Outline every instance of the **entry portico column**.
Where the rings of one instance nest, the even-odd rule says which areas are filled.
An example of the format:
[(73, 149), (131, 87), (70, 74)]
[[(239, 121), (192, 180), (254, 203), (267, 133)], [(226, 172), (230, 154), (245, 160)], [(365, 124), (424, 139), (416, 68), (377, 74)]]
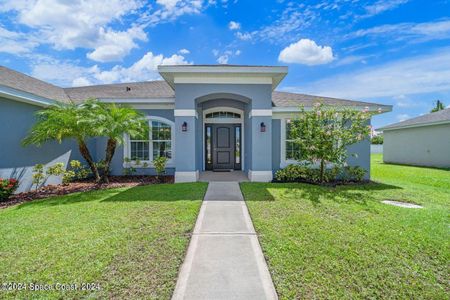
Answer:
[(248, 176), (250, 181), (263, 182), (269, 182), (273, 179), (272, 162), (272, 109), (266, 108), (264, 109), (252, 109), (250, 112), (251, 134), (252, 135), (251, 139), (252, 143), (251, 154), (252, 158), (251, 161), (251, 165), (249, 168)]
[(174, 110), (175, 122), (175, 147), (176, 151), (175, 158), (175, 164), (176, 168), (175, 173), (175, 182), (194, 182), (198, 180), (199, 174), (198, 170), (196, 170), (196, 126), (197, 118), (195, 109), (176, 109)]

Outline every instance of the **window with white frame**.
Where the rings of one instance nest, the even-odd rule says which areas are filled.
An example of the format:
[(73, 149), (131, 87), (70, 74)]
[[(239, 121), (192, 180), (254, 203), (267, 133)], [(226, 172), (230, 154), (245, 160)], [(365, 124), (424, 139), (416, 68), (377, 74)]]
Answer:
[(130, 136), (129, 143), (129, 156), (131, 160), (152, 161), (161, 156), (167, 157), (170, 161), (172, 158), (172, 125), (161, 120), (150, 120), (149, 122), (150, 132), (141, 136), (135, 136), (137, 137)]
[(287, 161), (298, 160), (300, 156), (300, 149), (299, 145), (295, 142), (295, 140), (292, 135), (291, 128), (291, 120), (287, 119), (286, 121), (285, 128), (285, 160)]

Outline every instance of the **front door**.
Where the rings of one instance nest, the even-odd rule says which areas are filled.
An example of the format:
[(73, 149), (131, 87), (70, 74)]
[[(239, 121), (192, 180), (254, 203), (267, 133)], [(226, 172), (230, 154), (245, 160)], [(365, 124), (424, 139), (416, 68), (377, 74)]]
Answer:
[(207, 169), (218, 171), (240, 169), (240, 142), (241, 136), (240, 124), (206, 124), (206, 155)]

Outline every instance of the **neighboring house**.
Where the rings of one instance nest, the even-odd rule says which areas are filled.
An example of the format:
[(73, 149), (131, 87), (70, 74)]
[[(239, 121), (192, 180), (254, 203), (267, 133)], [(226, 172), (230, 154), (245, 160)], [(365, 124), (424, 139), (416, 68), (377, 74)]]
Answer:
[[(125, 157), (136, 158), (148, 163), (148, 169), (139, 171), (146, 173), (154, 172), (151, 162), (155, 156), (164, 155), (168, 157), (168, 172), (175, 175), (176, 182), (196, 181), (203, 170), (243, 170), (251, 181), (271, 181), (275, 171), (293, 162), (294, 147), (287, 134), (288, 119), (295, 117), (300, 107), (311, 108), (315, 102), (361, 110), (367, 107), (374, 114), (390, 111), (391, 106), (362, 102), (274, 91), (288, 72), (288, 67), (212, 65), (182, 65), (176, 66), (161, 66), (157, 69), (165, 81), (156, 81), (102, 85), (70, 88), (61, 88), (0, 66), (0, 133), (1, 137), (0, 156), (0, 176), (20, 175), (24, 183), (20, 189), (29, 189), (30, 167), (37, 163), (49, 164), (59, 160), (67, 163), (69, 159), (81, 159), (75, 144), (69, 141), (59, 144), (54, 142), (46, 144), (41, 148), (32, 147), (23, 148), (20, 143), (35, 121), (34, 112), (56, 102), (81, 102), (89, 98), (96, 98), (101, 101), (132, 105), (147, 115), (152, 130), (147, 140), (136, 140), (127, 136), (125, 144), (118, 149), (112, 163), (112, 174), (122, 175)], [(370, 161), (370, 141), (366, 140), (350, 147), (359, 155), (348, 159), (349, 165), (358, 165), (366, 169), (369, 179)], [(96, 139), (89, 142), (90, 149), (97, 160), (103, 159), (105, 139)]]
[(384, 162), (422, 166), (450, 168), (450, 107), (443, 110), (421, 116), (380, 128), (384, 134), (384, 148), (383, 158)]

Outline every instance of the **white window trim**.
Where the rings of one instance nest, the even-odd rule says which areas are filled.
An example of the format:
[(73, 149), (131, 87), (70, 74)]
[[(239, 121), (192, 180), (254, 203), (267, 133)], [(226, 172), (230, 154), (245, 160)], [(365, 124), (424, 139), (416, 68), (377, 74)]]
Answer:
[[(300, 164), (308, 162), (306, 161), (300, 161), (300, 162), (296, 160), (286, 159), (286, 124), (288, 120), (293, 119), (289, 117), (287, 117), (281, 119), (281, 124), (280, 128), (281, 132), (281, 139), (280, 164), (280, 168), (284, 168), (292, 164)], [(327, 163), (325, 168), (330, 168), (334, 167), (334, 163)], [(319, 163), (315, 163), (310, 165), (314, 168), (319, 168)]]
[(289, 119), (290, 121), (290, 118), (285, 118), (281, 119), (281, 124), (280, 128), (281, 132), (281, 149), (280, 168), (284, 168), (289, 165), (292, 164), (299, 164), (299, 162), (295, 160), (286, 159), (286, 124)]
[[(151, 132), (151, 122), (156, 121), (164, 123), (170, 125), (171, 129), (171, 145), (172, 157), (167, 162), (167, 167), (171, 168), (175, 167), (175, 123), (168, 119), (162, 117), (154, 116), (147, 116), (146, 118), (148, 122), (150, 127)], [(135, 161), (127, 162), (123, 161), (123, 167), (126, 168), (130, 167), (139, 168), (154, 168), (153, 161), (152, 159), (150, 160), (142, 160), (140, 165), (136, 165)], [(131, 151), (130, 138), (128, 134), (126, 134), (124, 140), (124, 153), (123, 159), (131, 157)], [(149, 139), (149, 158), (153, 156), (153, 144), (151, 139)], [(147, 167), (142, 166), (145, 163), (147, 163)]]
[[(202, 138), (203, 141), (202, 146), (202, 159), (203, 163), (202, 170), (205, 171), (206, 169), (205, 146), (206, 146), (205, 131), (205, 124), (241, 124), (241, 170), (245, 170), (245, 142), (244, 138), (245, 134), (244, 127), (244, 111), (240, 109), (231, 107), (214, 107), (212, 108), (206, 109), (203, 111), (202, 126), (203, 127), (202, 132), (203, 133)], [(206, 114), (214, 112), (221, 112), (219, 111), (231, 112), (240, 114), (241, 118), (210, 118), (206, 119)]]

